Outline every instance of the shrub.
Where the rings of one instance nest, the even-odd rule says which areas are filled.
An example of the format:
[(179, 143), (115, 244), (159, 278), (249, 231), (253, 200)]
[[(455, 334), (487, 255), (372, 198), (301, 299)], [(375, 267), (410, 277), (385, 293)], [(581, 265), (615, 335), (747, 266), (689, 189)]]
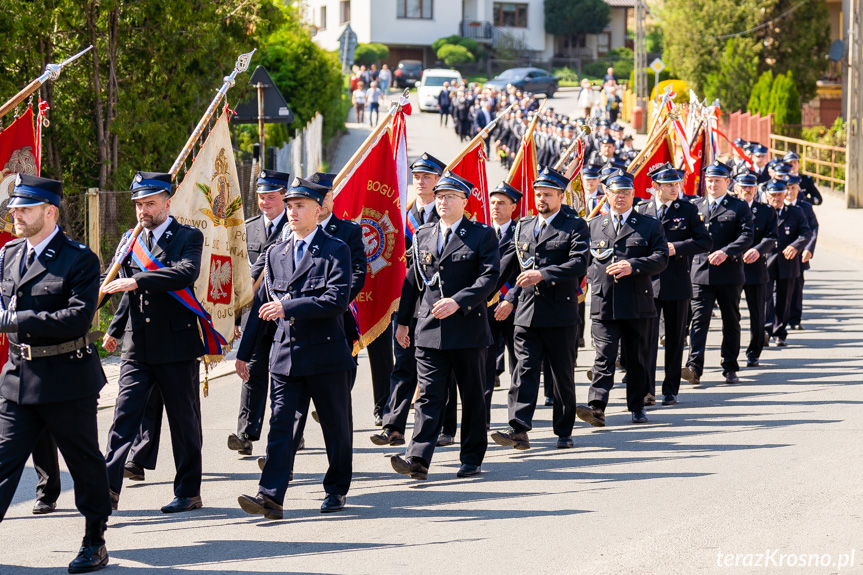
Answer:
[(754, 114), (767, 115), (770, 111), (770, 95), (774, 80), (772, 71), (768, 70), (761, 75), (753, 87), (747, 107), (749, 112)]
[(474, 62), (474, 57), (464, 46), (456, 45), (446, 44), (437, 51), (437, 57), (443, 61), (448, 66), (452, 66)]
[(777, 126), (798, 125), (802, 123), (802, 114), (800, 104), (800, 97), (793, 76), (793, 72), (789, 71), (787, 76), (782, 74), (778, 75), (773, 84), (770, 94), (770, 112), (774, 113), (775, 117), (774, 119)]
[(385, 45), (377, 43), (370, 43), (368, 44), (358, 44), (354, 56), (354, 64), (359, 65), (369, 65), (385, 59), (389, 56), (389, 50)]
[(579, 79), (578, 74), (573, 70), (567, 67), (565, 67), (552, 71), (561, 81), (573, 82), (577, 82)]

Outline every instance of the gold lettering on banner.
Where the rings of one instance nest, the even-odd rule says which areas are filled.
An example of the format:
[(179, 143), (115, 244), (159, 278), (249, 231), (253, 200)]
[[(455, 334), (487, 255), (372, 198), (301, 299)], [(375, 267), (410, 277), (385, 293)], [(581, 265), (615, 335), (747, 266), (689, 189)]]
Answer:
[(361, 302), (373, 302), (373, 294), (364, 290), (357, 294), (356, 301)]

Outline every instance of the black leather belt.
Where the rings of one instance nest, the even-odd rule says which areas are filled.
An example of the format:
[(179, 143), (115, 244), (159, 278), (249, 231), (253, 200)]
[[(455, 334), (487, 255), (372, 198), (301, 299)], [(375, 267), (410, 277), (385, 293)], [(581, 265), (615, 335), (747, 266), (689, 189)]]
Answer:
[(102, 338), (104, 332), (99, 331), (89, 332), (86, 336), (71, 341), (49, 346), (32, 346), (28, 344), (14, 344), (10, 342), (9, 347), (10, 352), (28, 361), (35, 359), (60, 355), (77, 351), (79, 358), (83, 356), (81, 350), (86, 348), (94, 342)]

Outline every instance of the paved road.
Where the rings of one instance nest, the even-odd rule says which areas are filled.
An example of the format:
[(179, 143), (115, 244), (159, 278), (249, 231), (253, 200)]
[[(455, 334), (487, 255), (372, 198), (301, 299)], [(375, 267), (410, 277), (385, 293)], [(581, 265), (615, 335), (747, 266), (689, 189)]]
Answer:
[[(323, 496), (320, 484), (326, 460), (319, 426), (309, 422), (307, 448), (297, 459), (295, 483), (289, 489), (284, 522), (268, 522), (244, 515), (235, 504), (239, 493), (255, 493), (258, 470), (254, 457), (240, 458), (225, 448), (225, 437), (234, 430), (240, 383), (234, 375), (216, 380), (204, 402), (204, 509), (180, 516), (163, 516), (157, 509), (170, 500), (173, 466), (167, 429), (158, 468), (143, 484), (127, 484), (107, 534), (113, 572), (312, 573), (527, 573), (666, 574), (775, 572), (812, 574), (863, 571), (863, 547), (860, 543), (863, 455), (860, 412), (863, 398), (863, 302), (861, 262), (829, 244), (818, 252), (807, 282), (806, 332), (792, 332), (787, 349), (765, 349), (761, 368), (742, 372), (739, 386), (721, 384), (717, 330), (712, 331), (703, 387), (683, 390), (678, 406), (649, 409), (649, 425), (630, 425), (622, 389), (614, 389), (604, 430), (577, 424), (574, 450), (555, 450), (550, 408), (539, 408), (531, 450), (522, 452), (491, 446), (479, 478), (457, 480), (458, 446), (438, 450), (427, 482), (413, 482), (393, 473), (387, 460), (393, 449), (374, 447), (367, 438), (373, 432), (371, 388), (366, 358), (362, 355), (354, 399), (355, 478), (345, 512), (325, 517), (317, 511)], [(74, 509), (70, 477), (64, 472), (60, 511), (49, 517), (30, 516), (35, 473), (28, 467), (6, 520), (0, 527), (0, 574), (61, 573), (78, 548), (83, 521)], [(409, 120), (411, 156), (426, 150), (445, 160), (458, 150), (457, 138), (437, 128), (437, 116), (419, 113)], [(580, 350), (576, 395), (583, 402), (588, 391), (584, 371), (592, 359), (592, 349)], [(860, 212), (841, 212), (833, 200), (819, 210), (823, 227), (829, 218), (860, 221)], [(788, 554), (811, 554), (833, 566), (788, 567)], [(505, 424), (505, 391), (494, 394), (493, 427)], [(100, 433), (106, 439), (112, 413), (104, 409), (99, 416)], [(743, 567), (766, 553), (767, 568)], [(853, 567), (837, 568), (854, 551)]]

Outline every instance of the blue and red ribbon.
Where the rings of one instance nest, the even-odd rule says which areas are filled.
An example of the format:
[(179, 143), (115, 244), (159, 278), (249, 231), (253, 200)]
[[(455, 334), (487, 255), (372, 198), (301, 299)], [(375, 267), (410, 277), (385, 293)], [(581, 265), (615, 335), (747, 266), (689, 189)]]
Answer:
[(419, 227), (419, 223), (414, 215), (411, 210), (407, 210), (407, 224), (405, 232), (407, 238), (412, 244), (415, 231)]
[[(199, 322), (207, 355), (222, 355), (222, 346), (227, 345), (227, 341), (214, 327), (210, 315), (196, 298), (192, 290), (188, 287), (182, 290), (167, 292), (185, 307), (197, 315)], [(151, 272), (166, 266), (156, 258), (136, 236), (129, 251), (132, 258), (140, 268)]]

